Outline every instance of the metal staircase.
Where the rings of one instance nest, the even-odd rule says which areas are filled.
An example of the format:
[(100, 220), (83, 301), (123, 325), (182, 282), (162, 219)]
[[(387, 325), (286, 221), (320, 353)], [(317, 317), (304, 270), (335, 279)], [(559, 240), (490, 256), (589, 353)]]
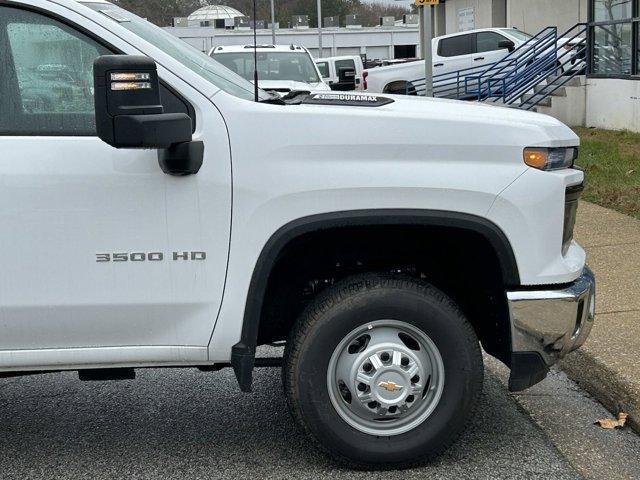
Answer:
[[(538, 106), (549, 106), (553, 96), (562, 96), (564, 87), (576, 85), (577, 76), (585, 74), (588, 43), (586, 39), (587, 23), (580, 23), (558, 36), (557, 27), (547, 27), (523, 44), (495, 63), (434, 76), (433, 81), (434, 96), (437, 97), (488, 102), (510, 106), (526, 110), (534, 110)], [(408, 82), (406, 93), (410, 95), (425, 95), (425, 78)]]

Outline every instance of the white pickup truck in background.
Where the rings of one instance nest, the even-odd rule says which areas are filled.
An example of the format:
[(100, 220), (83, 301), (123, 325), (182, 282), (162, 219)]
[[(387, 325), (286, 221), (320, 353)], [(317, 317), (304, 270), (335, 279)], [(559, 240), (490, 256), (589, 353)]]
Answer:
[(309, 51), (303, 47), (291, 44), (292, 45), (259, 45), (255, 47), (251, 45), (242, 45), (220, 46), (212, 48), (209, 55), (233, 72), (252, 82), (254, 81), (254, 49), (257, 59), (258, 82), (261, 89), (276, 92), (283, 95), (291, 91), (305, 90), (310, 91), (330, 91), (329, 86), (324, 82), (316, 65)]
[[(525, 32), (512, 28), (485, 28), (437, 37), (432, 40), (433, 68), (434, 81), (438, 81), (436, 76), (453, 73), (465, 69), (488, 67), (506, 57), (509, 53), (523, 45), (533, 37)], [(414, 92), (411, 82), (425, 77), (424, 61), (418, 60), (402, 64), (375, 68), (366, 70), (366, 91), (374, 93), (410, 94)], [(557, 43), (558, 47), (568, 44), (575, 44), (585, 40), (579, 39), (560, 38)], [(460, 78), (464, 79), (464, 72)]]

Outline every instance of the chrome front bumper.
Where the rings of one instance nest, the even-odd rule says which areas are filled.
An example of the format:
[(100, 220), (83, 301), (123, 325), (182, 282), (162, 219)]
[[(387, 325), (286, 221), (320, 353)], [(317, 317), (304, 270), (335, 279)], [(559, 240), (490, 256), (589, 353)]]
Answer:
[(558, 289), (507, 292), (507, 297), (511, 319), (512, 353), (539, 354), (547, 367), (551, 365), (568, 353), (580, 347), (586, 340), (593, 325), (595, 309), (595, 278), (592, 271), (585, 266), (582, 275), (566, 288)]

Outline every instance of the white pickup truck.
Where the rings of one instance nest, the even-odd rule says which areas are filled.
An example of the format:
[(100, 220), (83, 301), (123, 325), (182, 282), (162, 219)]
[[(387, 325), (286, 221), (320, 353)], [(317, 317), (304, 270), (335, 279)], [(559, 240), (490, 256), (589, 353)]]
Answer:
[[(432, 41), (433, 69), (434, 81), (443, 84), (459, 82), (464, 86), (464, 76), (475, 75), (506, 57), (511, 52), (529, 42), (526, 51), (534, 52), (539, 51), (535, 55), (553, 51), (552, 44), (559, 48), (565, 46), (567, 50), (577, 49), (584, 40), (580, 38), (561, 38), (550, 43), (547, 37), (541, 50), (539, 45), (535, 45), (531, 35), (514, 28), (484, 28), (436, 37)], [(416, 90), (411, 82), (425, 78), (424, 61), (414, 61), (395, 65), (373, 68), (366, 71), (366, 91), (373, 93), (413, 94)], [(570, 68), (584, 67), (584, 62), (575, 59), (578, 63)], [(446, 77), (462, 70), (459, 80), (456, 76)], [(574, 54), (569, 53), (564, 61)]]
[(330, 87), (323, 80), (319, 70), (309, 52), (306, 48), (291, 44), (292, 45), (257, 45), (241, 45), (219, 46), (212, 48), (209, 53), (211, 57), (247, 80), (254, 82), (254, 55), (257, 62), (259, 84), (262, 89), (275, 92), (282, 95), (295, 90), (318, 91), (331, 91)]
[[(108, 2), (61, 0), (1, 0), (0, 5), (0, 245), (0, 377), (69, 370), (79, 371), (80, 380), (134, 379), (137, 367), (193, 367), (208, 372), (232, 366), (242, 391), (250, 391), (254, 366), (282, 366), (285, 397), (296, 421), (318, 447), (350, 465), (398, 467), (430, 460), (455, 441), (473, 414), (484, 383), (481, 347), (511, 368), (510, 389), (522, 390), (544, 379), (550, 365), (585, 341), (593, 322), (595, 284), (582, 248), (573, 240), (573, 222), (585, 174), (574, 166), (579, 140), (571, 130), (551, 117), (508, 109), (437, 100), (349, 93), (292, 93), (284, 97), (270, 95), (164, 31)], [(285, 343), (284, 358), (255, 356), (257, 345)], [(66, 76), (56, 82), (38, 77), (43, 65), (53, 65)], [(52, 103), (35, 101), (56, 94), (62, 83), (75, 87)]]

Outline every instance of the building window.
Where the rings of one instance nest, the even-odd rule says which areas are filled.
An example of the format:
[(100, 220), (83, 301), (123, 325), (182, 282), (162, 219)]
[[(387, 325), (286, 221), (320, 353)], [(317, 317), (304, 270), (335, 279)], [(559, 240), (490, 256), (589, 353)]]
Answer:
[(590, 7), (591, 64), (591, 74), (601, 76), (636, 76), (640, 74), (638, 65), (640, 60), (640, 0), (591, 0)]
[(633, 18), (633, 0), (594, 0), (594, 21), (597, 22), (623, 20)]

